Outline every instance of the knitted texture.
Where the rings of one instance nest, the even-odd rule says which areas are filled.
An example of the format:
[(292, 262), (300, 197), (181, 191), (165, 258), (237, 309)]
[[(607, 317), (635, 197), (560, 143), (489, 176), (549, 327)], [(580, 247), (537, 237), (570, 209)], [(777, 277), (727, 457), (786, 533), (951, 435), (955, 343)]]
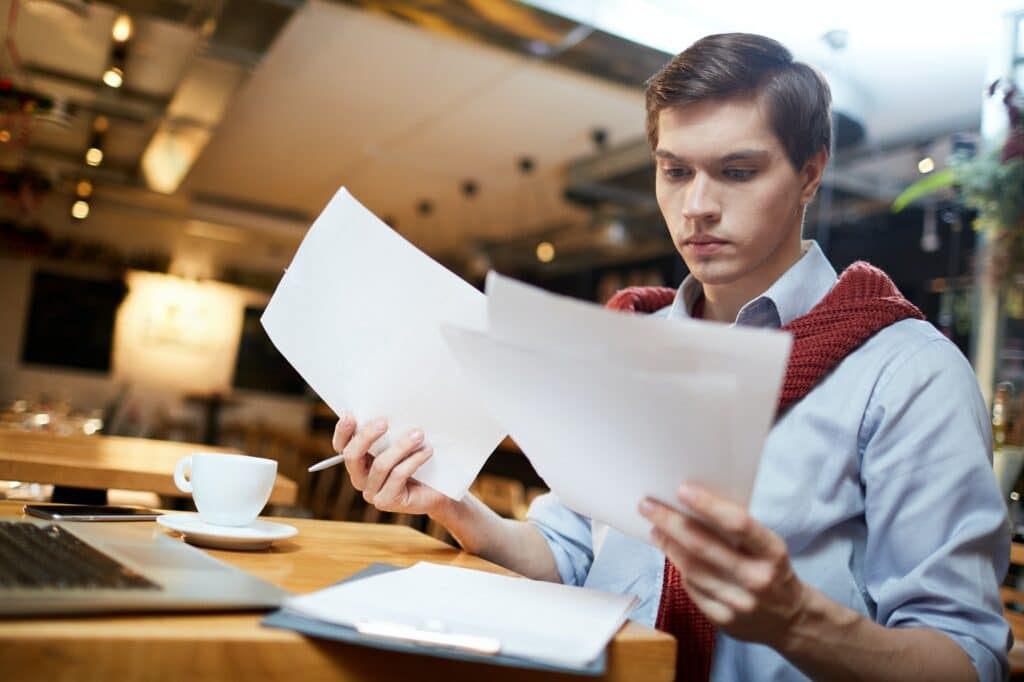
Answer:
[[(807, 394), (844, 358), (880, 330), (900, 320), (909, 318), (924, 319), (924, 315), (900, 294), (896, 286), (884, 272), (861, 260), (853, 264), (842, 273), (834, 287), (811, 311), (781, 328), (794, 334), (793, 344), (781, 393), (779, 398), (776, 417)], [(715, 627), (697, 607), (684, 588), (682, 577), (675, 566), (666, 558), (661, 598), (656, 627), (675, 636), (678, 644), (676, 680), (705, 680), (709, 678), (715, 642)], [(675, 297), (675, 290), (662, 287), (631, 287), (617, 292), (605, 306), (611, 309), (639, 313), (650, 313), (669, 305)]]

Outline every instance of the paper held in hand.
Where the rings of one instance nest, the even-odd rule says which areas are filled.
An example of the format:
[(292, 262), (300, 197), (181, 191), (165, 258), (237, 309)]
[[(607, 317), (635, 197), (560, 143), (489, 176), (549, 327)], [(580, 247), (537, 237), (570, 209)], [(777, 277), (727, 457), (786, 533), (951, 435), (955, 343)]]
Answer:
[(287, 600), (282, 608), (294, 614), (355, 628), (369, 636), (403, 638), (422, 644), (519, 657), (555, 665), (581, 666), (596, 658), (625, 621), (637, 598), (590, 589), (498, 575), (475, 570), (422, 562), (411, 567), (341, 584)]
[(486, 314), (483, 295), (397, 234), (341, 188), (311, 226), (260, 319), (273, 344), (335, 413), (352, 412), (359, 424), (380, 416), (388, 419), (389, 431), (373, 452), (380, 452), (390, 439), (414, 427), (422, 428), (435, 452), (415, 477), (452, 498), (460, 498), (506, 433), (480, 404), (478, 392), (465, 382), (440, 334), (441, 322), (473, 328), (483, 326)]
[(557, 296), (492, 273), (487, 280), (488, 328), (486, 332), (447, 325), (444, 332), (461, 366), (494, 415), (523, 450), (539, 474), (569, 508), (649, 543), (650, 525), (636, 509), (646, 495), (678, 507), (675, 491), (684, 480), (701, 483), (741, 504), (749, 503), (765, 438), (771, 426), (791, 343), (791, 335), (776, 331), (611, 312), (596, 305)]

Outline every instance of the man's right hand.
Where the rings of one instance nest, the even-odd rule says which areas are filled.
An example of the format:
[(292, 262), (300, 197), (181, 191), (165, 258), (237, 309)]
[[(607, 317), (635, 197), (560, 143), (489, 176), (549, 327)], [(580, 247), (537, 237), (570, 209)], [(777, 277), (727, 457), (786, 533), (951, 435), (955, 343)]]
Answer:
[(375, 419), (357, 428), (353, 415), (341, 415), (335, 429), (333, 444), (335, 451), (344, 454), (344, 462), (354, 488), (361, 491), (365, 500), (381, 511), (401, 513), (427, 514), (446, 528), (463, 549), (534, 579), (560, 582), (561, 578), (552, 552), (542, 534), (530, 523), (503, 519), (468, 492), (460, 501), (452, 500), (431, 487), (410, 478), (434, 454), (420, 429), (414, 429), (397, 438), (380, 455), (372, 456), (367, 451), (388, 430), (385, 419)]
[(347, 414), (341, 416), (336, 426), (332, 442), (335, 451), (344, 454), (344, 463), (355, 489), (361, 491), (365, 500), (381, 511), (400, 513), (434, 514), (450, 500), (435, 489), (410, 478), (433, 454), (432, 448), (425, 444), (423, 430), (414, 429), (395, 439), (387, 449), (375, 456), (369, 454), (369, 449), (388, 430), (387, 421), (382, 418), (372, 420), (358, 428), (353, 415)]

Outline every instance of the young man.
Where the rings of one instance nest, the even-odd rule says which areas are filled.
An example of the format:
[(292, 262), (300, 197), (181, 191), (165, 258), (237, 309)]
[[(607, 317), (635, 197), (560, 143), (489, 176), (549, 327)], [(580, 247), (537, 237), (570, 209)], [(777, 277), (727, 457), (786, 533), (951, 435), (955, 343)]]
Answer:
[(926, 323), (880, 271), (860, 263), (838, 277), (816, 244), (801, 242), (802, 218), (822, 179), (830, 148), (830, 96), (824, 80), (773, 40), (753, 35), (733, 34), (705, 37), (675, 58), (647, 84), (648, 131), (657, 163), (657, 198), (672, 237), (691, 274), (677, 292), (626, 291), (614, 307), (648, 309), (671, 318), (698, 316), (719, 322), (789, 329), (796, 339), (776, 424), (766, 440), (750, 510), (682, 481), (677, 502), (692, 512), (688, 516), (650, 499), (640, 509), (654, 524), (653, 547), (592, 523), (547, 494), (532, 504), (528, 523), (501, 519), (470, 495), (456, 502), (409, 478), (432, 453), (419, 430), (405, 435), (375, 459), (365, 453), (387, 427), (383, 419), (358, 427), (349, 415), (339, 420), (334, 440), (353, 482), (369, 502), (387, 511), (427, 513), (446, 526), (465, 549), (531, 577), (635, 594), (642, 599), (632, 618), (670, 630), (680, 641), (679, 675), (723, 679), (1000, 680), (1006, 676), (1009, 630), (1001, 615), (998, 587), (1009, 563), (1006, 512), (990, 469), (990, 425), (971, 369), (956, 348)]

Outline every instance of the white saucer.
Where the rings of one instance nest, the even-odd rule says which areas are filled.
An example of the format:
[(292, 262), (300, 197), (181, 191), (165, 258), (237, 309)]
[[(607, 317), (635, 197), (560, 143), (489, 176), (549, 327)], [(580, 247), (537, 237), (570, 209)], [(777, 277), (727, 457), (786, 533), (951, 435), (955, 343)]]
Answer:
[(262, 520), (256, 520), (247, 526), (235, 527), (216, 525), (203, 522), (197, 514), (172, 514), (158, 516), (156, 521), (161, 525), (183, 534), (185, 540), (192, 544), (224, 549), (247, 550), (263, 549), (269, 547), (273, 541), (294, 536), (298, 531), (294, 526)]

